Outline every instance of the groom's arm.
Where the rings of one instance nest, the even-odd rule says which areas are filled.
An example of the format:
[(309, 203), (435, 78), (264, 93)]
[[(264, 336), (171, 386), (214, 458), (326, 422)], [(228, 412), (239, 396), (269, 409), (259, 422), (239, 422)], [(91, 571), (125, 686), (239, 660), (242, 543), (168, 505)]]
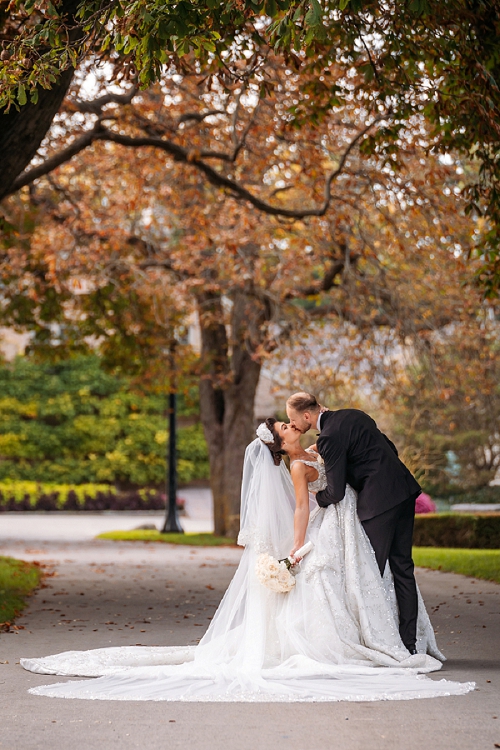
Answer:
[(318, 449), (324, 461), (327, 482), (328, 484), (326, 489), (318, 492), (316, 495), (316, 500), (320, 506), (325, 507), (328, 505), (337, 503), (341, 501), (345, 495), (346, 481), (347, 453), (336, 440), (318, 439)]

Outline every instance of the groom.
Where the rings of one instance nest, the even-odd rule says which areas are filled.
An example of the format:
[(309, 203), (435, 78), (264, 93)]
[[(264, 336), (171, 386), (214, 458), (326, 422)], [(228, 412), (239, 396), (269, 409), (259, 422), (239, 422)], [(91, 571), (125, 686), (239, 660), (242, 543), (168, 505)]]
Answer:
[(373, 419), (363, 412), (355, 409), (325, 410), (312, 394), (299, 391), (288, 398), (286, 408), (291, 426), (305, 433), (311, 428), (318, 430), (317, 449), (324, 461), (328, 485), (326, 489), (317, 493), (316, 500), (321, 507), (340, 502), (345, 496), (346, 482), (358, 492), (357, 509), (358, 515), (373, 548), (382, 575), (388, 560), (392, 572), (399, 609), (401, 639), (411, 654), (416, 653), (416, 630), (418, 603), (412, 556), (412, 541), (416, 498), (422, 491), (413, 476), (400, 460), (395, 446), (377, 427)]

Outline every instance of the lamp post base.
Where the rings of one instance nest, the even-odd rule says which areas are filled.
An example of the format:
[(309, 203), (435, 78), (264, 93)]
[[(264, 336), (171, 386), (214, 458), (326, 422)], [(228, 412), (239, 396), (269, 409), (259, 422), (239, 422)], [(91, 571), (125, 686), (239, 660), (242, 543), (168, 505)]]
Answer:
[(160, 533), (185, 533), (180, 523), (178, 516), (176, 508), (172, 514), (170, 508), (163, 527)]

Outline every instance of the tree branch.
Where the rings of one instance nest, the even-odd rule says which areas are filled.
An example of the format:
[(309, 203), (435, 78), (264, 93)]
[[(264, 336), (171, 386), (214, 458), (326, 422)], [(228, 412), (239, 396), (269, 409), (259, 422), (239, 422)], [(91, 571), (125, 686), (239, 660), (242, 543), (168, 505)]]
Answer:
[[(193, 166), (205, 175), (206, 179), (216, 187), (226, 189), (233, 195), (249, 203), (262, 212), (271, 215), (299, 219), (311, 216), (324, 216), (331, 203), (331, 186), (341, 173), (350, 154), (371, 128), (383, 119), (387, 119), (387, 114), (380, 114), (354, 136), (342, 154), (337, 168), (326, 176), (324, 190), (324, 199), (322, 205), (299, 209), (288, 209), (273, 205), (255, 195), (240, 183), (219, 172), (202, 160), (201, 155), (187, 149), (169, 140), (153, 136), (130, 136), (115, 132), (104, 127), (100, 121), (91, 129), (78, 138), (68, 147), (39, 165), (23, 173), (14, 183), (8, 194), (16, 191), (56, 168), (96, 140), (110, 141), (129, 148), (153, 147), (168, 153), (175, 161)], [(205, 158), (223, 158), (215, 152), (205, 152)]]
[(217, 109), (213, 109), (202, 113), (186, 113), (182, 115), (178, 118), (178, 124), (185, 123), (191, 121), (201, 122), (205, 119), (210, 116), (221, 115), (226, 115), (227, 117), (227, 112), (224, 110)]
[[(184, 270), (182, 271), (175, 267), (170, 260), (166, 259), (162, 260), (154, 260), (150, 259), (142, 262), (137, 265), (140, 270), (159, 269), (171, 272), (180, 280), (184, 280), (188, 278), (194, 278), (194, 275)], [(131, 238), (129, 241), (132, 245), (142, 242), (136, 238)]]
[(317, 284), (299, 288), (289, 292), (286, 299), (295, 299), (301, 297), (306, 297), (316, 295), (330, 290), (334, 285), (335, 279), (343, 270), (345, 264), (343, 260), (332, 263), (326, 270), (322, 280)]
[(108, 140), (127, 147), (154, 147), (165, 151), (177, 161), (192, 165), (202, 172), (210, 183), (217, 187), (228, 189), (233, 195), (246, 201), (262, 212), (271, 215), (293, 218), (304, 218), (310, 216), (323, 216), (329, 208), (331, 196), (331, 186), (334, 181), (342, 172), (348, 157), (359, 142), (377, 122), (388, 117), (381, 114), (356, 134), (342, 154), (338, 167), (327, 176), (325, 182), (323, 205), (302, 209), (287, 209), (272, 205), (256, 196), (239, 183), (228, 177), (218, 172), (191, 152), (175, 143), (154, 137), (133, 137), (124, 135), (104, 129), (95, 137), (104, 140)]
[(111, 93), (107, 93), (96, 99), (88, 101), (78, 99), (73, 102), (69, 102), (70, 107), (73, 105), (75, 109), (81, 112), (99, 115), (102, 113), (102, 109), (108, 104), (113, 103), (124, 105), (130, 104), (139, 91), (138, 87), (134, 86), (128, 91), (122, 94)]
[(200, 159), (215, 159), (229, 163), (234, 163), (243, 147), (245, 146), (247, 136), (254, 122), (259, 105), (258, 103), (253, 111), (249, 120), (243, 131), (240, 139), (238, 140), (236, 136), (236, 122), (233, 118), (232, 129), (232, 134), (234, 147), (232, 153), (228, 154), (224, 152), (218, 152), (210, 150), (204, 150), (200, 151)]
[(101, 124), (99, 121), (94, 127), (73, 140), (71, 144), (40, 164), (21, 173), (11, 185), (8, 195), (18, 191), (23, 187), (32, 183), (39, 178), (50, 173), (62, 164), (68, 161), (74, 156), (92, 144), (96, 137), (97, 132), (101, 129)]

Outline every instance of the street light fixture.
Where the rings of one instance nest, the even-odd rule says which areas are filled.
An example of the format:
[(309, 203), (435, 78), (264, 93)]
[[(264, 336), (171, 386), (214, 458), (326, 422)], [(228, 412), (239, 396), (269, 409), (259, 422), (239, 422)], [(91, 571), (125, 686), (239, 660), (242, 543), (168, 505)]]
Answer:
[(177, 393), (175, 373), (175, 355), (176, 341), (172, 340), (169, 352), (170, 378), (168, 420), (169, 428), (169, 434), (167, 458), (168, 471), (166, 481), (166, 496), (167, 498), (165, 520), (161, 533), (185, 533), (180, 523), (177, 508), (177, 397)]

